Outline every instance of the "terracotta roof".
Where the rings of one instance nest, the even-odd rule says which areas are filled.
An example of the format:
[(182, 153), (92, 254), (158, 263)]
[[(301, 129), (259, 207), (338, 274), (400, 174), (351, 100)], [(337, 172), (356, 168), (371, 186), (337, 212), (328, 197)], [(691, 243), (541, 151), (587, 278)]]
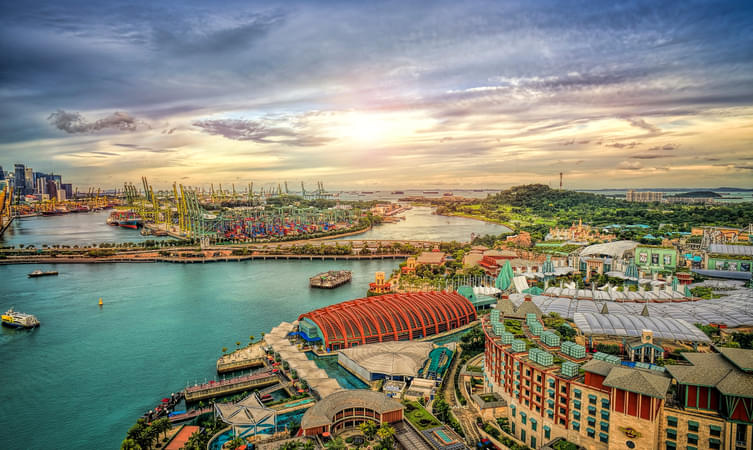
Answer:
[(683, 353), (683, 357), (693, 365), (667, 365), (666, 369), (680, 384), (715, 387), (725, 395), (753, 398), (753, 374), (744, 371), (730, 361), (728, 354), (737, 359), (739, 364), (748, 364), (749, 353), (753, 353), (753, 350), (747, 350), (723, 348), (721, 353)]

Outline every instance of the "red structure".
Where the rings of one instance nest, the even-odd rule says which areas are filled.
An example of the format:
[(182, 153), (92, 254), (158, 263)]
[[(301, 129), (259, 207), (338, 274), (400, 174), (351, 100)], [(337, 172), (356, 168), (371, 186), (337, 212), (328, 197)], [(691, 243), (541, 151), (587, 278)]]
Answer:
[(410, 340), (441, 333), (464, 326), (476, 319), (475, 307), (463, 296), (455, 292), (432, 291), (427, 292), (392, 294), (356, 299), (318, 309), (301, 315), (298, 320), (308, 319), (316, 324), (323, 334), (324, 346), (331, 350), (336, 350), (369, 343)]

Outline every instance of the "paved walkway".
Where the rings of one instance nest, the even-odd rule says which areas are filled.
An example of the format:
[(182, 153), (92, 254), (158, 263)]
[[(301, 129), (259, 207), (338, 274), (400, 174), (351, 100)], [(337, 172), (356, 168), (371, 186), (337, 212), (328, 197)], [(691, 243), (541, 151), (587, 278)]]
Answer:
[(165, 448), (165, 450), (179, 450), (183, 448), (190, 437), (194, 433), (199, 430), (199, 426), (184, 426), (175, 437)]

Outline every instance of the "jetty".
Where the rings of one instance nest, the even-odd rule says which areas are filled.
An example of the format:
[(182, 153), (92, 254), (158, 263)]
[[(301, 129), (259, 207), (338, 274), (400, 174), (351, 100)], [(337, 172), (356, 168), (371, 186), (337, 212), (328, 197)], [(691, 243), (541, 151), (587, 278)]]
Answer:
[(352, 277), (352, 273), (349, 271), (342, 270), (338, 271), (331, 271), (320, 273), (309, 279), (310, 283), (310, 287), (315, 288), (333, 289), (351, 281)]
[(249, 391), (275, 384), (280, 382), (280, 378), (274, 373), (270, 371), (267, 371), (219, 381), (210, 381), (204, 384), (187, 387), (184, 391), (186, 402), (191, 402), (228, 395), (244, 391)]
[(261, 343), (255, 343), (244, 348), (223, 356), (218, 359), (216, 364), (217, 372), (220, 374), (259, 367), (263, 366), (266, 359), (266, 354), (262, 348)]

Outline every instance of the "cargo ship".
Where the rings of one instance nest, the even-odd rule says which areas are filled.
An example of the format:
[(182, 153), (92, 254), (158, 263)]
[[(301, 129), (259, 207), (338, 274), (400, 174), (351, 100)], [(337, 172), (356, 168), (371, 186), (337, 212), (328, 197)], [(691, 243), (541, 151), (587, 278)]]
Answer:
[(33, 328), (37, 327), (41, 324), (36, 317), (32, 315), (14, 311), (13, 306), (1, 316), (2, 324), (4, 326), (14, 328)]
[(110, 225), (123, 227), (132, 229), (136, 229), (143, 226), (143, 219), (136, 213), (132, 211), (113, 211), (107, 219), (106, 223)]

